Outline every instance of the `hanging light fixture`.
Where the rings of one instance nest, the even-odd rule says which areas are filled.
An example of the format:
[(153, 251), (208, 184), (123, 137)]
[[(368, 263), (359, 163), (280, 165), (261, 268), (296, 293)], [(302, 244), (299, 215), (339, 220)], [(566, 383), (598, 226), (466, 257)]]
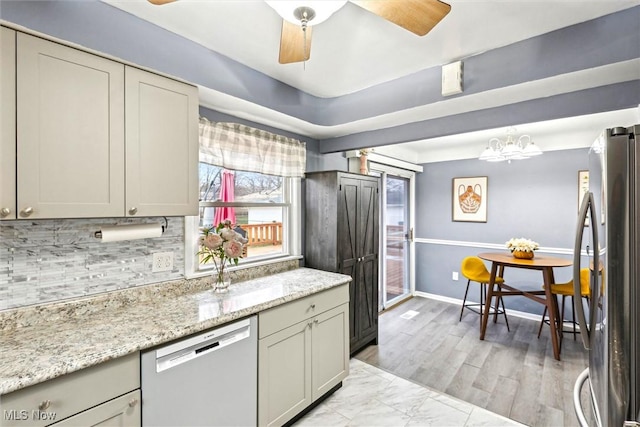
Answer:
[(513, 126), (506, 129), (506, 139), (502, 140), (496, 137), (490, 138), (487, 146), (478, 159), (493, 162), (507, 161), (525, 159), (543, 154), (542, 150), (535, 144), (529, 135), (522, 135), (516, 139), (515, 134), (517, 130)]

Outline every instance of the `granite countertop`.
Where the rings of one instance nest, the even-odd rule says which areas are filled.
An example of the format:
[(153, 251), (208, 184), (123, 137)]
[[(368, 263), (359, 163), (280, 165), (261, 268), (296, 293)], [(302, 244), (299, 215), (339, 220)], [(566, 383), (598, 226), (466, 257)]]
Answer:
[(14, 314), (10, 320), (0, 318), (0, 394), (4, 394), (141, 350), (217, 326), (314, 293), (347, 283), (352, 279), (348, 276), (306, 268), (300, 268), (234, 284), (226, 294), (217, 294), (206, 286), (203, 279), (183, 280), (120, 293), (114, 293), (51, 305)]

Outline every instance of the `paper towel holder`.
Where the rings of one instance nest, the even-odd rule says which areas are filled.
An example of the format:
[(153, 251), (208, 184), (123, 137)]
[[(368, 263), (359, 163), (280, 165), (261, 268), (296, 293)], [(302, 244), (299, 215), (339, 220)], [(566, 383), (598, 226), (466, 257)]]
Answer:
[[(124, 224), (109, 226), (107, 227), (114, 228), (121, 228), (124, 230), (129, 227), (136, 227), (140, 225), (150, 226), (153, 225), (159, 225), (161, 228), (161, 235), (168, 229), (168, 222), (167, 217), (163, 217), (165, 224), (161, 225), (153, 223), (141, 224)], [(103, 236), (102, 228), (99, 230), (94, 232), (94, 237), (102, 240)], [(136, 239), (135, 238), (131, 238), (130, 240)], [(126, 238), (122, 240), (127, 240)], [(142, 237), (135, 237), (140, 238)]]

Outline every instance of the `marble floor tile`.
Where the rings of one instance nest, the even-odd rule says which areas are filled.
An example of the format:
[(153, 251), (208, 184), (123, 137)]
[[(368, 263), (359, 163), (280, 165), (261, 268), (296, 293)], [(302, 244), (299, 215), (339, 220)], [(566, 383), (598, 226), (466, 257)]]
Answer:
[(294, 424), (298, 426), (334, 426), (338, 427), (353, 426), (396, 426), (400, 427), (421, 426), (486, 427), (523, 426), (514, 421), (468, 403), (404, 379), (355, 359), (350, 359), (350, 376), (343, 381), (343, 386)]

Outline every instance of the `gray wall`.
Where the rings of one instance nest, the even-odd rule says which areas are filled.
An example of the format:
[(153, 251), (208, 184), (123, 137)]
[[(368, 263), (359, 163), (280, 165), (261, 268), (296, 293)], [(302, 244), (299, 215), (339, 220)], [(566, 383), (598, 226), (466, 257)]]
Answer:
[[(474, 159), (424, 164), (424, 173), (416, 174), (416, 239), (434, 239), (477, 244), (503, 244), (512, 237), (525, 237), (536, 241), (543, 247), (570, 250), (573, 246), (578, 208), (578, 171), (588, 169), (588, 148), (549, 152), (532, 159), (498, 163), (489, 163)], [(460, 275), (460, 281), (452, 281), (452, 272), (460, 270), (460, 262), (466, 256), (496, 249), (427, 243), (416, 243), (416, 290), (459, 299), (463, 299), (466, 280)], [(487, 198), (488, 202), (487, 223), (452, 222), (452, 178), (457, 177), (469, 177), (488, 176)], [(516, 269), (508, 269), (505, 274), (507, 282), (530, 289), (540, 289), (542, 278), (541, 272)], [(544, 307), (523, 297), (510, 297), (505, 302), (507, 307), (540, 315)], [(571, 268), (556, 269), (555, 276), (557, 282), (570, 280), (572, 272)], [(476, 284), (471, 290), (473, 299), (478, 300), (478, 290)], [(565, 257), (570, 255), (549, 253), (554, 256)]]

